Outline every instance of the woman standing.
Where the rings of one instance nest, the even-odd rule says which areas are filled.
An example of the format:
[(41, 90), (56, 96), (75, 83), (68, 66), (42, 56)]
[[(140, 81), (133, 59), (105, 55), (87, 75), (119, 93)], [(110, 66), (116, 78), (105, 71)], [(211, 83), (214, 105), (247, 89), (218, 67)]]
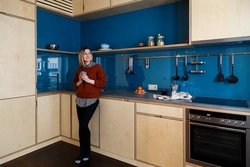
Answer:
[(73, 80), (73, 86), (76, 90), (76, 105), (79, 124), (79, 131), (80, 151), (80, 155), (75, 159), (75, 163), (79, 164), (83, 161), (87, 161), (89, 160), (91, 148), (90, 147), (90, 131), (88, 127), (89, 122), (93, 115), (99, 103), (99, 99), (101, 90), (101, 88), (105, 86), (106, 82), (106, 75), (102, 67), (98, 64), (92, 62), (93, 57), (91, 51), (86, 47), (81, 49), (78, 56), (79, 60), (80, 67), (76, 70), (75, 76)]

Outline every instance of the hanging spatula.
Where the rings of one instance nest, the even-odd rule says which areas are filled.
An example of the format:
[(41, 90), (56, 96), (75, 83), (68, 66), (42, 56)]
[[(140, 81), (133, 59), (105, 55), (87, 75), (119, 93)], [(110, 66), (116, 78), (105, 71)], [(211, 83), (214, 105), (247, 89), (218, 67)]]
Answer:
[(224, 82), (224, 75), (222, 73), (222, 54), (220, 54), (220, 62), (219, 73), (217, 74), (217, 78), (216, 76), (218, 82)]

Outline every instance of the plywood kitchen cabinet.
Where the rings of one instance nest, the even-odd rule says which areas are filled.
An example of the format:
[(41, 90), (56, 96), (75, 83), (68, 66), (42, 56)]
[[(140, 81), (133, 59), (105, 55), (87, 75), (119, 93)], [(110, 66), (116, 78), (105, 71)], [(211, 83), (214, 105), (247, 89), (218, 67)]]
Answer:
[(190, 38), (191, 44), (200, 43), (224, 42), (239, 41), (250, 40), (250, 21), (249, 17), (250, 13), (249, 8), (250, 10), (250, 1), (248, 0), (215, 0), (204, 1), (198, 0), (190, 0), (189, 5), (190, 15), (189, 13), (190, 21), (189, 25), (190, 33)]
[(61, 127), (60, 125), (61, 131), (61, 135), (69, 138), (71, 137), (71, 95), (69, 94), (61, 94), (60, 97), (60, 111)]
[[(36, 70), (35, 61), (36, 57), (35, 46), (35, 24), (34, 22), (5, 15), (0, 13), (0, 25), (1, 29), (0, 34), (0, 42), (1, 46), (0, 57), (0, 74), (1, 78), (0, 87), (0, 99), (11, 98), (15, 97), (35, 95), (36, 85)], [(0, 8), (3, 8), (1, 3)]]
[(98, 10), (110, 7), (110, 0), (84, 0), (84, 13), (92, 12)]
[[(30, 96), (28, 97), (16, 98), (12, 99), (0, 100), (0, 134), (1, 138), (0, 143), (0, 158), (4, 156), (31, 146), (35, 144), (35, 122), (36, 118), (35, 117), (35, 96)], [(0, 160), (0, 165), (1, 163), (1, 158)]]
[[(0, 5), (0, 11), (4, 13), (13, 15), (32, 20), (35, 20), (35, 9), (36, 11), (35, 5), (28, 2), (23, 1), (19, 0), (1, 0)], [(33, 46), (32, 44), (31, 46)]]
[(83, 14), (83, 1), (85, 0), (71, 0), (55, 1), (41, 0), (37, 0), (37, 5), (40, 9), (41, 8), (54, 12), (58, 13), (72, 17), (75, 15), (82, 14)]
[(170, 107), (157, 105), (146, 104), (140, 103), (136, 103), (136, 155), (136, 159), (143, 162), (158, 166), (171, 167), (183, 167), (184, 161), (183, 162), (184, 154), (184, 132), (183, 113), (183, 109), (181, 108)]
[[(100, 118), (99, 105), (96, 110), (89, 123), (89, 128), (91, 132), (91, 145), (98, 147), (99, 147), (100, 143), (99, 145), (100, 132), (99, 128)], [(71, 100), (72, 106), (72, 138), (76, 140), (79, 140), (79, 135), (78, 131), (79, 127), (78, 118), (77, 116), (76, 105), (75, 101), (76, 97), (75, 95), (72, 95), (72, 102)]]
[(117, 100), (104, 99), (100, 99), (100, 148), (103, 150), (116, 154), (120, 155), (127, 158), (134, 159), (134, 103), (125, 101)]
[(119, 5), (127, 3), (130, 3), (138, 1), (139, 0), (111, 0), (111, 6)]
[(38, 96), (37, 101), (37, 139), (38, 143), (51, 139), (60, 135), (60, 94), (52, 94), (54, 95), (50, 95)]

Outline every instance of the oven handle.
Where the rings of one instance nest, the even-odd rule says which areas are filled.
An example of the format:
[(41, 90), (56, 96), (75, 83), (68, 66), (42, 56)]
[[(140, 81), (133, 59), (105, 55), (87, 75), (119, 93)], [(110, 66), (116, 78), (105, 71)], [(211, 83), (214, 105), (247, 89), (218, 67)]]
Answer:
[(190, 122), (189, 121), (190, 125), (194, 125), (206, 127), (217, 129), (229, 131), (234, 132), (242, 133), (246, 133), (246, 131), (244, 130), (234, 129), (232, 128), (220, 127), (212, 125), (202, 124), (200, 123)]

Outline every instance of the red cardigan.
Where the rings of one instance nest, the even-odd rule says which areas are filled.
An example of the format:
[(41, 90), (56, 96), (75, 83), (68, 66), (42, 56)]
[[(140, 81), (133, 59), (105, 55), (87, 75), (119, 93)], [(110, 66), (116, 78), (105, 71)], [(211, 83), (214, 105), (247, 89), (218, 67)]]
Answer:
[[(76, 90), (76, 96), (78, 97), (87, 99), (88, 98), (99, 98), (100, 96), (101, 88), (104, 87), (107, 81), (106, 80), (106, 75), (103, 69), (99, 64), (95, 64), (94, 66), (85, 68), (81, 66), (78, 68), (75, 74), (75, 76), (73, 80), (73, 86)], [(94, 85), (87, 83), (84, 80), (79, 86), (79, 87), (76, 85), (79, 80), (79, 76), (81, 72), (82, 71), (83, 71), (87, 72), (87, 76), (91, 79), (95, 81)]]

